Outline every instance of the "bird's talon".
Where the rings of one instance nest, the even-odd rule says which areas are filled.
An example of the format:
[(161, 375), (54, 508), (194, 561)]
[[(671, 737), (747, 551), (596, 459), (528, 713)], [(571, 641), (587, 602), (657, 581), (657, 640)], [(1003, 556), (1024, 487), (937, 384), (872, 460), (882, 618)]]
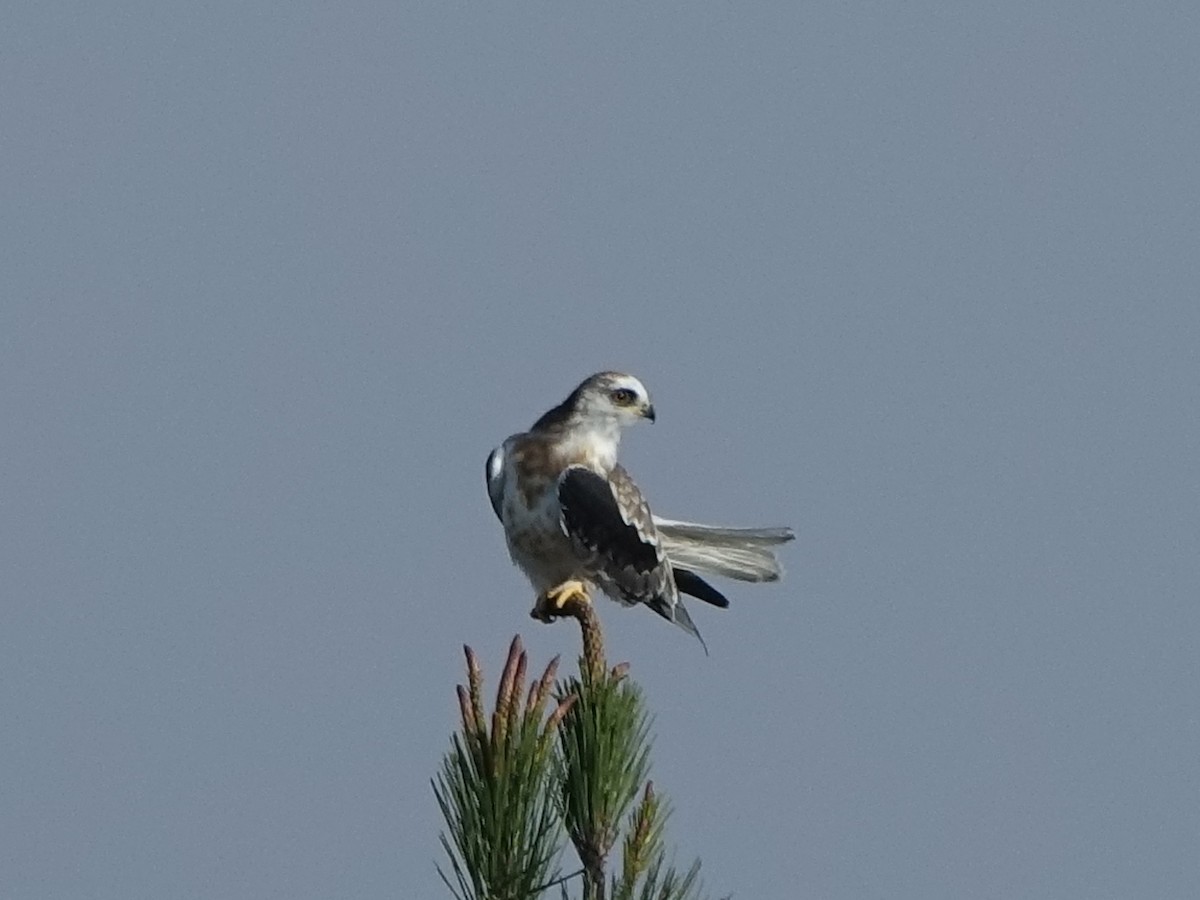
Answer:
[(535, 606), (531, 612), (531, 616), (549, 624), (556, 617), (563, 615), (566, 608), (571, 602), (576, 601), (588, 605), (590, 601), (586, 586), (581, 582), (576, 580), (569, 580), (547, 591), (540, 595)]

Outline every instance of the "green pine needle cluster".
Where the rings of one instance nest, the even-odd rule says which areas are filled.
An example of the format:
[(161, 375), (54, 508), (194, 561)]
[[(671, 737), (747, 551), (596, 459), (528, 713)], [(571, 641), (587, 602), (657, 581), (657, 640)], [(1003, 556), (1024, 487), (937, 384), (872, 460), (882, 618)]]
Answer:
[(440, 835), (457, 887), (439, 866), (438, 872), (458, 900), (523, 900), (537, 896), (557, 878), (561, 825), (554, 797), (554, 733), (574, 699), (563, 697), (547, 719), (545, 711), (559, 660), (553, 659), (541, 677), (525, 692), (526, 655), (515, 637), (500, 683), (490, 725), (482, 701), (482, 675), (475, 653), (467, 646), (468, 688), (458, 687), (462, 729), (453, 739), (433, 788), (449, 831)]
[[(471, 648), (466, 648), (469, 684), (458, 688), (462, 729), (455, 736), (432, 785), (447, 826), (440, 839), (450, 862), (450, 874), (438, 866), (442, 878), (458, 900), (532, 900), (554, 893), (566, 900), (699, 900), (699, 861), (681, 872), (667, 861), (663, 835), (670, 809), (650, 783), (650, 721), (640, 688), (627, 677), (628, 666), (606, 667), (599, 624), (589, 604), (581, 604), (563, 613), (579, 620), (585, 644), (579, 675), (555, 684), (557, 657), (530, 687), (525, 689), (526, 656), (517, 637), (512, 643), (491, 716), (484, 712), (480, 666)], [(566, 834), (582, 868), (563, 877), (559, 864)]]
[(612, 900), (683, 900), (694, 897), (699, 885), (700, 864), (698, 860), (682, 875), (666, 863), (663, 842), (663, 830), (669, 811), (665, 802), (655, 795), (652, 782), (647, 782), (639, 805), (633, 814), (623, 846), (622, 871), (619, 879), (614, 876), (611, 891)]
[[(558, 732), (563, 824), (583, 866), (582, 900), (692, 900), (698, 896), (700, 866), (698, 860), (683, 875), (667, 862), (662, 833), (670, 810), (649, 781), (650, 723), (640, 688), (626, 677), (627, 667), (622, 666), (597, 674), (591, 666), (581, 665), (583, 676), (559, 684), (558, 697), (575, 696), (579, 700), (570, 707)], [(613, 850), (622, 834), (620, 866), (606, 882), (605, 871)]]

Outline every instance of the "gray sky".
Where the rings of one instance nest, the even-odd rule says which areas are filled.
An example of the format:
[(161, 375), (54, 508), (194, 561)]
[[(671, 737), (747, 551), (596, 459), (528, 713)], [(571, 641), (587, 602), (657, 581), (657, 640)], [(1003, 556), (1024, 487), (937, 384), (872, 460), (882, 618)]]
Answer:
[(482, 486), (485, 455), (597, 368), (628, 368), (650, 385), (660, 420), (629, 435), (623, 456), (661, 514), (740, 524), (793, 524), (782, 586), (730, 587), (732, 609), (692, 608), (713, 655), (648, 612), (603, 605), (613, 657), (630, 660), (657, 716), (656, 781), (676, 806), (671, 836), (683, 860), (701, 856), (709, 888), (741, 898), (1191, 898), (1200, 893), (1200, 496), (1200, 153), (1198, 17), (1192, 5), (1160, 3), (513, 5), (438, 3), (153, 3), (17, 3), (0, 30), (0, 763), (0, 896), (6, 898), (437, 898), (438, 816), (428, 784), (453, 727), (463, 641), (477, 647), (494, 677), (512, 633), (523, 633), (536, 665), (578, 647), (573, 629), (530, 622), (531, 590), (509, 563)]

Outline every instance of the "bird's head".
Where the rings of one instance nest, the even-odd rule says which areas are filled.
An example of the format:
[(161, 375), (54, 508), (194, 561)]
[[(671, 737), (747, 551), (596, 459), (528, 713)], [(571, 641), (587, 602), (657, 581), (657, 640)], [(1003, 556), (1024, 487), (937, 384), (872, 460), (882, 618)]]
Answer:
[(601, 372), (586, 378), (574, 391), (568, 401), (572, 406), (575, 420), (601, 427), (625, 427), (644, 419), (655, 421), (655, 410), (647, 390), (640, 380), (631, 375), (617, 372)]

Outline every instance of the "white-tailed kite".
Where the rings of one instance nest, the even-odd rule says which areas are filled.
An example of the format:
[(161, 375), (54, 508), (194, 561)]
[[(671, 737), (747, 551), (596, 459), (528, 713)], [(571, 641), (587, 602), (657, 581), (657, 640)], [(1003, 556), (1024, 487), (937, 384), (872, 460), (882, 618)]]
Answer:
[(562, 403), (542, 415), (529, 431), (511, 436), (489, 455), (486, 465), (487, 488), (493, 509), (502, 523), (512, 561), (525, 572), (539, 596), (533, 613), (547, 621), (573, 598), (588, 600), (589, 591), (596, 587), (625, 606), (641, 603), (703, 640), (679, 598), (681, 592), (723, 608), (729, 601), (696, 573), (716, 574), (748, 582), (776, 581), (782, 572), (772, 547), (794, 538), (789, 528), (724, 528), (654, 517), (637, 486), (617, 460), (621, 429), (643, 419), (654, 420), (656, 414), (645, 386), (632, 375), (603, 371), (584, 380)]

